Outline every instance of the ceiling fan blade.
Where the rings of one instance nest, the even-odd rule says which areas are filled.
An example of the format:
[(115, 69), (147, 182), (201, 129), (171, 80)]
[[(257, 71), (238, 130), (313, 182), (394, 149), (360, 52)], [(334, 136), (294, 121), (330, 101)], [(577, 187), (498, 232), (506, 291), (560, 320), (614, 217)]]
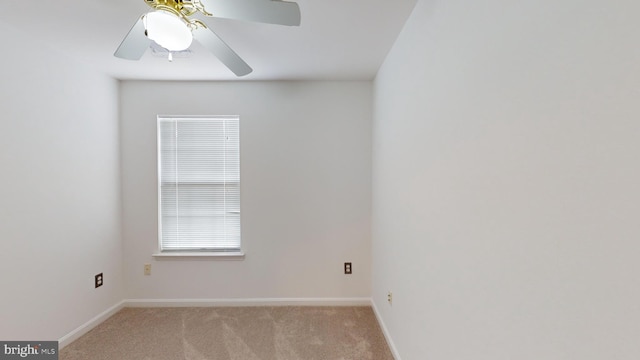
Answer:
[(211, 13), (216, 17), (267, 23), (294, 26), (299, 26), (301, 21), (300, 9), (297, 3), (277, 0), (201, 0), (206, 10)]
[(192, 31), (194, 38), (210, 51), (225, 65), (235, 74), (240, 77), (248, 74), (252, 72), (252, 68), (241, 59), (238, 54), (233, 51), (228, 45), (213, 32), (209, 29), (204, 27), (199, 27)]
[(129, 60), (139, 60), (144, 54), (151, 44), (151, 40), (145, 35), (145, 27), (143, 21), (143, 17), (141, 17), (135, 24), (126, 36), (114, 54), (117, 57)]

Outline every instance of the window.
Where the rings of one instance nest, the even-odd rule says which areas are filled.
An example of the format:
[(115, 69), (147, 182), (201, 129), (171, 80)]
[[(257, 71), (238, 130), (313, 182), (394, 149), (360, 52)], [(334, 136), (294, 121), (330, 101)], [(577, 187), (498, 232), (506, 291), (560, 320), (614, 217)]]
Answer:
[(239, 151), (239, 117), (162, 117), (158, 116), (158, 158), (159, 240), (161, 252), (191, 251), (220, 252), (240, 252), (240, 174)]

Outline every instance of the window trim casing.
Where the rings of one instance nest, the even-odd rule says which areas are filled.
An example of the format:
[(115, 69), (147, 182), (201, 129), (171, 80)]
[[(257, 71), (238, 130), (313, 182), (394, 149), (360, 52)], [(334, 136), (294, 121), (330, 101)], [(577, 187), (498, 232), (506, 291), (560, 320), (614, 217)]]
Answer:
[[(243, 260), (245, 257), (242, 238), (240, 241), (240, 248), (226, 250), (222, 249), (218, 250), (195, 250), (186, 249), (178, 250), (162, 250), (162, 212), (161, 193), (162, 189), (161, 180), (161, 132), (160, 123), (161, 119), (181, 118), (192, 119), (227, 119), (232, 118), (238, 120), (238, 131), (240, 131), (239, 115), (168, 115), (160, 114), (156, 116), (156, 183), (157, 189), (156, 193), (157, 205), (157, 236), (156, 251), (151, 255), (157, 260), (204, 260), (208, 259), (225, 260)], [(240, 143), (238, 150), (240, 158), (241, 156)], [(240, 191), (240, 203), (242, 196), (242, 191)], [(242, 227), (242, 220), (239, 225)], [(239, 185), (241, 188), (241, 180)]]

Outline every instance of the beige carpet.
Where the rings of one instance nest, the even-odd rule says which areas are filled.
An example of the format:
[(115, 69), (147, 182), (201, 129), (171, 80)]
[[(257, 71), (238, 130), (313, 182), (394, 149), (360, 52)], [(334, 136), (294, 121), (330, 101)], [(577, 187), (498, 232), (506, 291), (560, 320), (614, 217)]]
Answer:
[(125, 308), (82, 337), (65, 347), (60, 353), (60, 360), (90, 359), (95, 360), (166, 360), (271, 360), (393, 360), (371, 307), (210, 307), (206, 308)]

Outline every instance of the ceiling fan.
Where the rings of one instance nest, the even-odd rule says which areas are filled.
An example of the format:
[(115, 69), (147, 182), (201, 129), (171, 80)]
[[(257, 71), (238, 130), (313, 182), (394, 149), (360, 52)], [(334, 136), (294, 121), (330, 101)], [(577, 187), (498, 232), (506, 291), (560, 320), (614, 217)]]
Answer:
[(141, 16), (126, 36), (114, 54), (117, 57), (130, 60), (139, 60), (150, 46), (154, 42), (169, 52), (169, 60), (172, 61), (172, 53), (187, 50), (194, 39), (210, 51), (226, 66), (238, 76), (243, 76), (252, 72), (252, 68), (220, 38), (200, 20), (190, 17), (199, 12), (206, 16), (292, 26), (299, 26), (301, 17), (298, 3), (278, 0), (142, 0), (154, 10)]

